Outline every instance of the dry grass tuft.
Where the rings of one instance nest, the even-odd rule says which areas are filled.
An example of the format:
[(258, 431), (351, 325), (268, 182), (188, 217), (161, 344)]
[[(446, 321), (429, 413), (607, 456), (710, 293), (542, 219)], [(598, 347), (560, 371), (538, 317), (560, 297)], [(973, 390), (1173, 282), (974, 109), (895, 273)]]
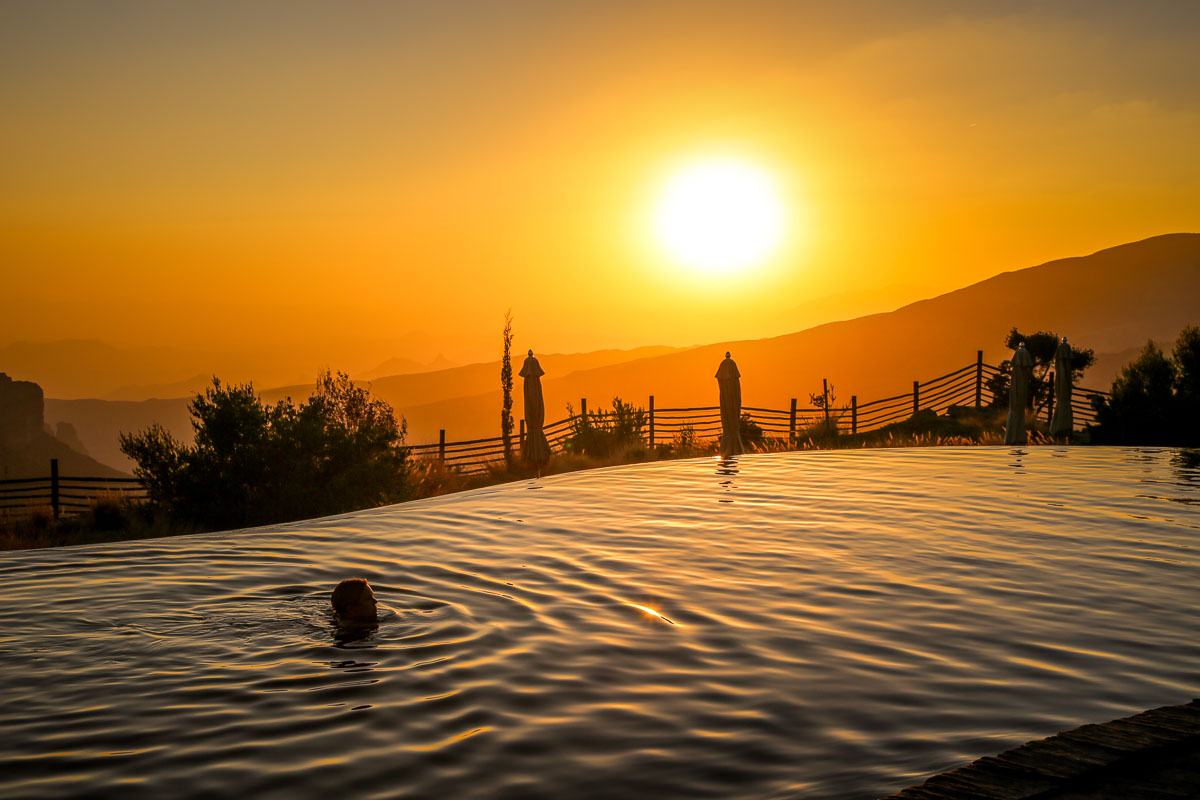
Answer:
[(49, 505), (30, 508), (23, 516), (12, 515), (0, 518), (0, 550), (18, 550), (86, 544), (133, 539), (153, 538), (198, 532), (198, 528), (193, 524), (174, 521), (140, 501), (132, 501), (118, 493), (102, 494), (91, 500), (87, 512), (62, 516), (55, 521)]

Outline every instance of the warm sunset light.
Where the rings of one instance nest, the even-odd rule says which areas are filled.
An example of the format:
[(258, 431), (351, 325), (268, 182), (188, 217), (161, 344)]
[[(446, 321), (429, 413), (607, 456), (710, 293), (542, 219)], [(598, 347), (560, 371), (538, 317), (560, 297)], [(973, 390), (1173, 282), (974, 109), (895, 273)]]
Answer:
[(666, 617), (658, 611), (650, 607), (632, 602), (627, 602), (627, 605), (639, 610), (651, 617), (673, 625), (677, 624)]
[(0, 797), (355, 797), (682, 800), (689, 798), (1200, 798), (1200, 409), (1200, 2), (863, 0), (342, 2), (331, 0), (0, 0), (0, 765)]
[(655, 209), (653, 223), (656, 240), (670, 258), (683, 266), (709, 273), (729, 273), (758, 265), (776, 251), (785, 234), (786, 218), (784, 204), (770, 175), (753, 164), (730, 159), (707, 161), (693, 164), (675, 173), (663, 188)]

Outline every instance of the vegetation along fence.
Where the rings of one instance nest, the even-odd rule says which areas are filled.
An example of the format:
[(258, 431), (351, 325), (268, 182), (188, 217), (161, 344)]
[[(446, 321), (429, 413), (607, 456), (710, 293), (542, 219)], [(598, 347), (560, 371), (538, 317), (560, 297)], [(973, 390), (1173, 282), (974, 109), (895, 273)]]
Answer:
[(59, 475), (58, 459), (51, 459), (48, 477), (8, 479), (0, 480), (0, 518), (26, 517), (40, 509), (47, 509), (57, 520), (61, 515), (88, 510), (95, 503), (108, 499), (143, 499), (147, 494), (136, 478), (104, 477), (75, 477)]
[[(927, 381), (913, 381), (911, 391), (862, 403), (853, 395), (849, 403), (834, 407), (800, 406), (794, 397), (785, 409), (743, 407), (743, 414), (762, 431), (765, 439), (794, 445), (803, 440), (806, 430), (818, 424), (836, 425), (840, 433), (861, 434), (908, 419), (921, 410), (944, 414), (952, 405), (979, 408), (994, 403), (991, 381), (1001, 370), (984, 362), (980, 350), (974, 363)], [(52, 460), (49, 477), (0, 480), (0, 517), (25, 517), (37, 508), (49, 509), (54, 517), (86, 510), (104, 498), (145, 498), (144, 488), (133, 478), (71, 477), (58, 475), (58, 460)], [(699, 441), (716, 439), (721, 432), (720, 407), (657, 408), (651, 395), (645, 411), (644, 440), (648, 448), (668, 443), (685, 433)], [(466, 474), (480, 474), (504, 460), (504, 448), (501, 436), (448, 443), (444, 428), (437, 443), (409, 445), (416, 458), (435, 459)], [(597, 417), (589, 413), (585, 397), (577, 414), (543, 426), (552, 452), (561, 452), (576, 429)], [(1076, 387), (1071, 398), (1076, 429), (1096, 420), (1090, 397), (1106, 392)], [(1039, 419), (1049, 420), (1053, 412), (1053, 398), (1033, 410)], [(513, 447), (518, 454), (524, 440), (525, 423), (523, 419)], [(1047, 376), (1049, 385), (1053, 386), (1053, 374)]]
[[(799, 406), (796, 398), (791, 398), (787, 409), (777, 409), (743, 406), (743, 414), (763, 431), (765, 437), (779, 442), (798, 443), (806, 430), (819, 423), (836, 424), (840, 432), (854, 435), (880, 429), (926, 410), (944, 414), (950, 406), (984, 407), (996, 400), (990, 385), (1001, 369), (983, 361), (982, 351), (978, 351), (975, 362), (941, 376), (923, 382), (914, 380), (910, 391), (890, 397), (862, 402), (852, 395), (849, 403), (834, 407)], [(720, 406), (676, 408), (657, 408), (652, 394), (645, 409), (644, 441), (649, 448), (668, 443), (686, 430), (700, 440), (717, 438), (721, 432)], [(410, 445), (413, 456), (438, 460), (467, 474), (483, 473), (504, 459), (503, 438), (496, 437), (448, 443), (444, 428), (437, 443)], [(588, 411), (587, 400), (582, 398), (578, 414), (544, 425), (544, 430), (552, 452), (561, 452), (576, 428), (594, 418)], [(1090, 397), (1108, 393), (1075, 386), (1072, 396), (1072, 408), (1076, 430), (1096, 420)], [(1038, 418), (1049, 422), (1053, 412), (1053, 396), (1033, 410)], [(523, 419), (513, 449), (518, 453), (523, 442), (525, 425)], [(1045, 378), (1053, 387), (1053, 372)]]

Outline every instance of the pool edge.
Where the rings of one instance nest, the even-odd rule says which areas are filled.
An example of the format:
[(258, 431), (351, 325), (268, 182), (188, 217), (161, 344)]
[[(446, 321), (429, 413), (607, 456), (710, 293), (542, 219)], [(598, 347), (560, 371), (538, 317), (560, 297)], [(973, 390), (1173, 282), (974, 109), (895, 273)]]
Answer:
[[(1103, 723), (1086, 724), (967, 764), (890, 795), (880, 800), (1024, 800), (1090, 797), (1123, 797), (1121, 785), (1140, 788), (1133, 797), (1184, 797), (1196, 789), (1195, 779), (1200, 778), (1200, 697), (1186, 704), (1162, 707)], [(1146, 793), (1149, 784), (1157, 785)]]

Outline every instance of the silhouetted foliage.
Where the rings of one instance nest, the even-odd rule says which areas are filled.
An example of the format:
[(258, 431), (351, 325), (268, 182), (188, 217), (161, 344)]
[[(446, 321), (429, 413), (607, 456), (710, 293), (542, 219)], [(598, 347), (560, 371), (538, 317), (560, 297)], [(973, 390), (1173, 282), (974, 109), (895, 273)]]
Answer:
[(798, 431), (798, 438), (802, 441), (808, 441), (814, 444), (826, 445), (830, 444), (831, 440), (836, 440), (841, 433), (839, 425), (840, 416), (831, 416), (827, 421), (823, 416), (806, 425), (802, 425)]
[(689, 422), (681, 426), (664, 449), (670, 455), (684, 456), (692, 454), (700, 449), (701, 442), (693, 427)]
[(802, 430), (801, 437), (813, 441), (821, 441), (836, 437), (839, 433), (839, 422), (841, 414), (835, 414), (833, 410), (837, 400), (832, 382), (824, 385), (821, 393), (809, 393), (810, 404), (815, 408), (823, 412), (822, 418)]
[(195, 525), (175, 522), (161, 509), (152, 505), (115, 496), (102, 496), (92, 501), (87, 512), (54, 518), (50, 509), (34, 509), (34, 513), (24, 519), (0, 519), (0, 550), (23, 549), (76, 545), (107, 541), (137, 539), (195, 533)]
[(831, 383), (824, 385), (821, 393), (809, 393), (810, 404), (817, 409), (825, 410), (828, 406), (831, 410), (836, 402), (836, 396), (834, 393), (834, 385)]
[(503, 398), (501, 416), (501, 432), (506, 466), (511, 470), (513, 463), (512, 433), (514, 426), (513, 417), (511, 411), (513, 403), (512, 393), (513, 385), (513, 376), (511, 363), (512, 325), (511, 309), (505, 316), (505, 325), (502, 333), (503, 345), (503, 352), (500, 378)]
[(568, 404), (570, 432), (563, 443), (563, 448), (569, 452), (592, 456), (605, 456), (619, 448), (641, 444), (647, 421), (647, 415), (644, 409), (622, 401), (619, 397), (614, 397), (611, 412), (600, 409), (577, 416), (572, 406)]
[[(938, 415), (933, 409), (923, 409), (911, 416), (879, 428), (854, 434), (843, 432), (831, 435), (822, 418), (800, 431), (797, 444), (800, 449), (826, 449), (890, 447), (961, 446), (983, 444), (1001, 444), (1003, 440), (1002, 414), (995, 409), (978, 409), (962, 406), (950, 406), (946, 415)], [(1037, 442), (1039, 434), (1031, 431), (1031, 440)], [(787, 440), (773, 440), (784, 446)], [(768, 439), (768, 448), (773, 441)]]
[(89, 503), (90, 522), (93, 528), (98, 531), (116, 531), (128, 526), (130, 504), (127, 499), (118, 495), (100, 496)]
[[(1030, 407), (1039, 406), (1049, 400), (1054, 388), (1049, 376), (1054, 367), (1056, 350), (1061, 339), (1055, 332), (1042, 331), (1026, 336), (1013, 327), (1005, 338), (1005, 346), (1015, 351), (1023, 341), (1034, 363), (1030, 392)], [(999, 373), (985, 379), (984, 383), (994, 395), (993, 404), (1007, 405), (1012, 368), (1011, 359), (1005, 359), (998, 366)], [(1072, 383), (1077, 384), (1084, 372), (1095, 363), (1094, 350), (1079, 348), (1071, 344), (1071, 361)]]
[(1091, 399), (1096, 412), (1096, 424), (1088, 429), (1092, 442), (1107, 444), (1138, 445), (1200, 445), (1200, 430), (1197, 426), (1197, 418), (1200, 414), (1200, 391), (1197, 383), (1200, 378), (1200, 327), (1186, 327), (1180, 334), (1170, 357), (1150, 341), (1134, 361), (1124, 367), (1113, 383), (1110, 398), (1096, 396)]
[(1175, 366), (1175, 391), (1176, 417), (1182, 442), (1192, 446), (1200, 446), (1200, 327), (1190, 326), (1182, 331), (1177, 339), (1173, 351)]
[(121, 450), (138, 464), (133, 472), (146, 488), (150, 501), (175, 517), (212, 528), (226, 528), (316, 517), (407, 499), (407, 454), (404, 444), (405, 424), (397, 421), (390, 406), (352, 383), (346, 373), (321, 372), (313, 396), (299, 406), (287, 398), (272, 405), (264, 403), (249, 385), (224, 385), (217, 379), (188, 405), (196, 438), (193, 446), (184, 445), (158, 424), (138, 434), (121, 434)]

